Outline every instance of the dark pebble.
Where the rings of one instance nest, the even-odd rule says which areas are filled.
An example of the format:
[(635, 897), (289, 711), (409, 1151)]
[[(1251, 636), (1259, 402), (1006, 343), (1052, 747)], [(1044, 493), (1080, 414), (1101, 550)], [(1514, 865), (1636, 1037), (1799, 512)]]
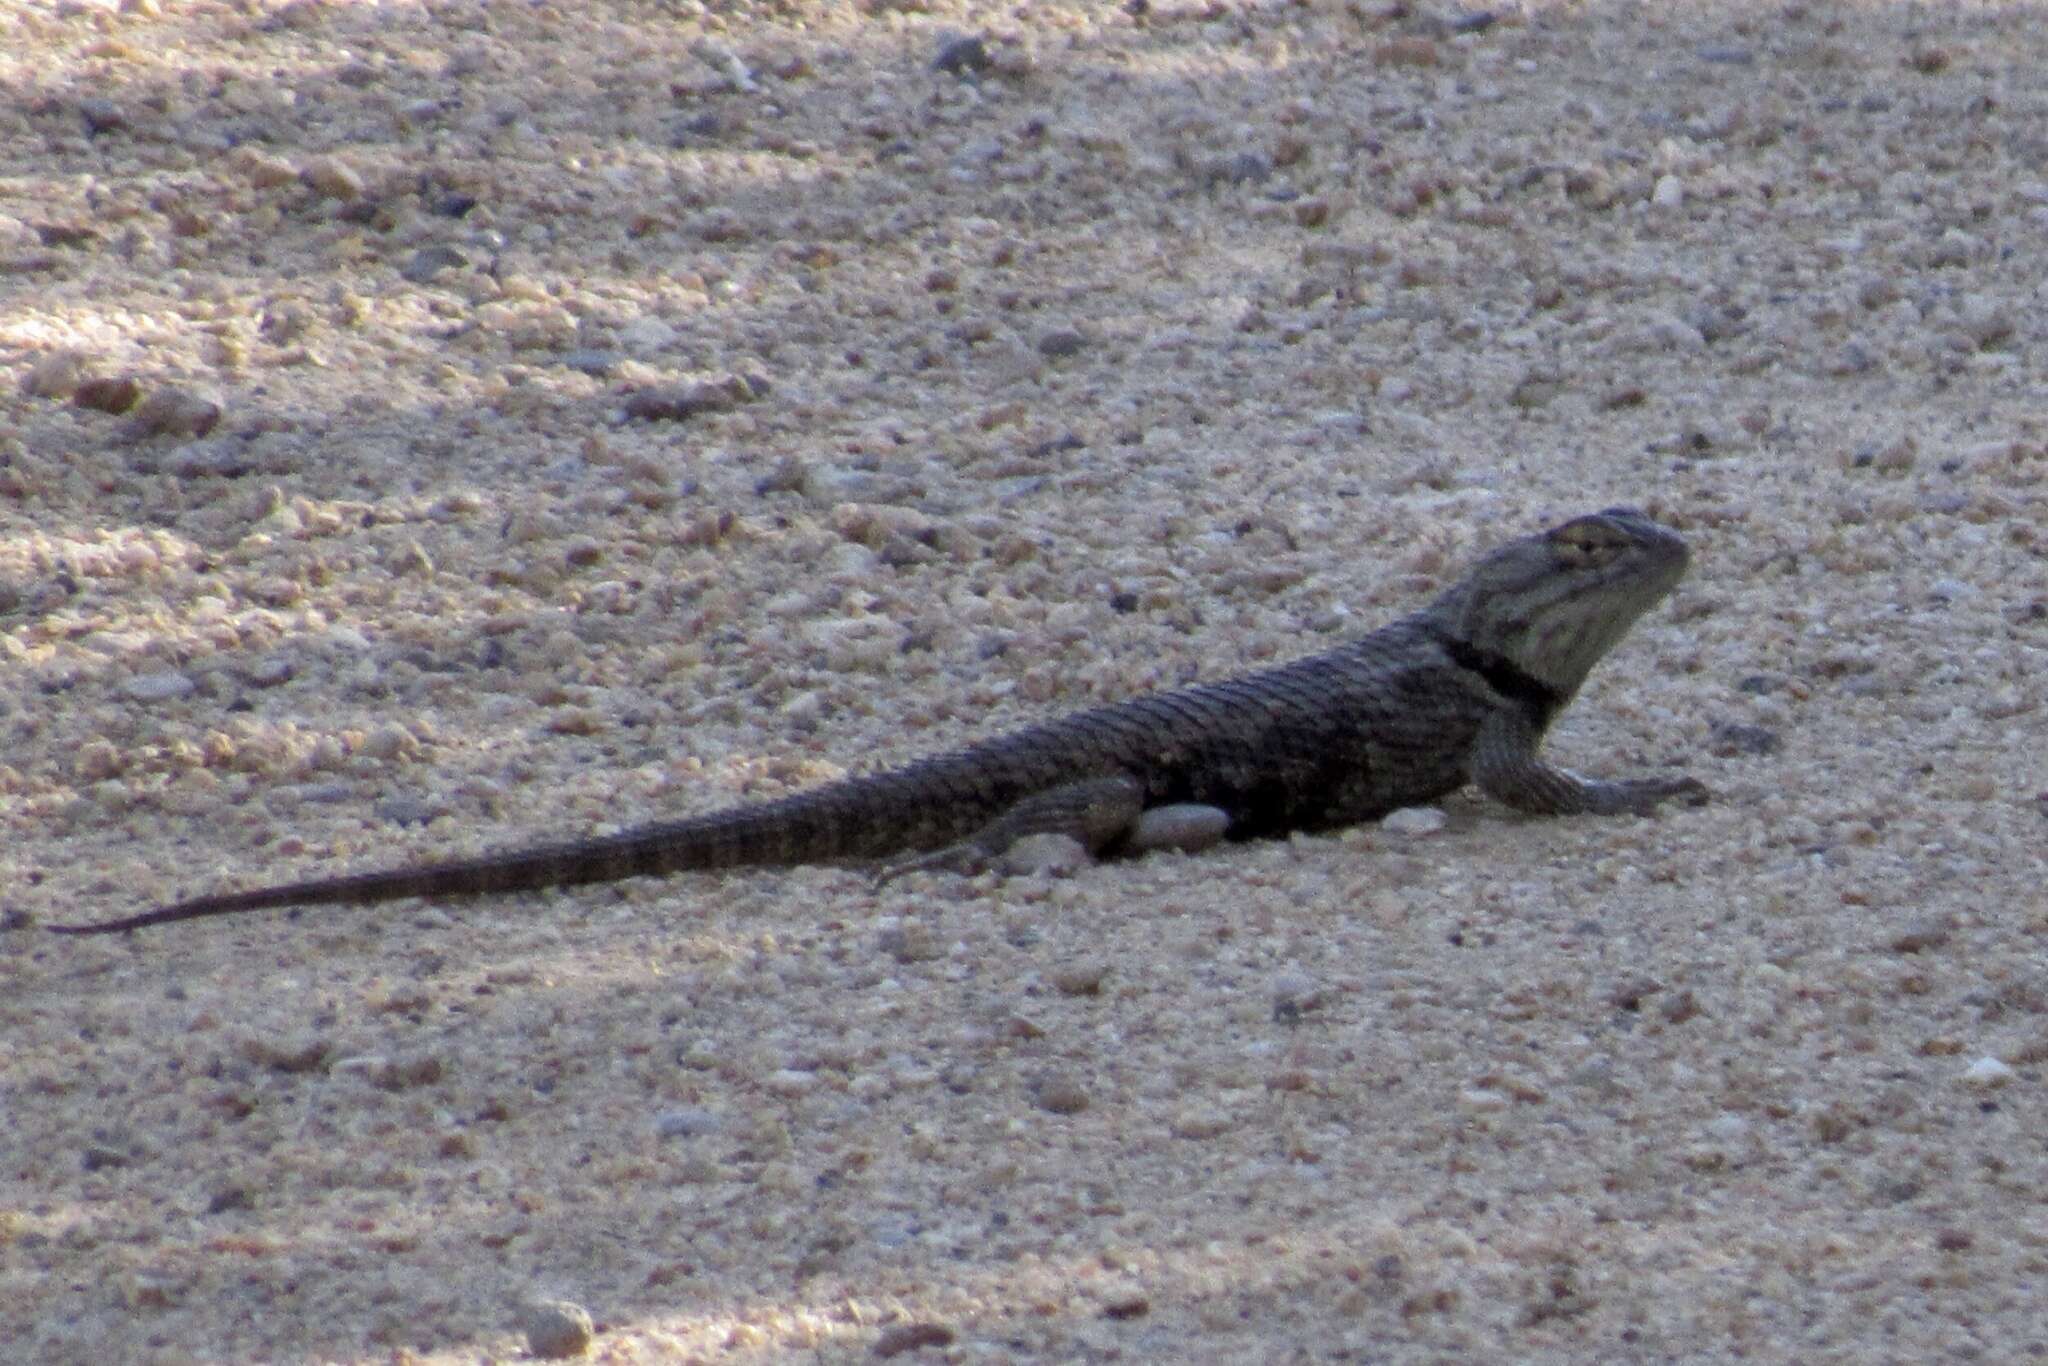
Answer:
[(390, 824), (398, 826), (427, 826), (445, 810), (440, 804), (408, 796), (394, 796), (378, 801), (374, 809), (379, 818)]
[(126, 1167), (130, 1160), (128, 1155), (116, 1149), (100, 1144), (87, 1145), (81, 1155), (81, 1168), (88, 1172)]
[(593, 349), (579, 349), (563, 353), (558, 363), (566, 368), (600, 379), (608, 377), (617, 364), (617, 356), (610, 352)]
[(77, 223), (47, 222), (34, 225), (34, 230), (41, 244), (47, 247), (70, 248), (93, 244), (99, 240), (99, 232), (89, 224)]
[(1081, 334), (1070, 329), (1062, 329), (1046, 333), (1038, 341), (1037, 348), (1044, 357), (1055, 359), (1071, 357), (1086, 348), (1086, 340)]
[(97, 378), (86, 380), (78, 386), (72, 397), (73, 406), (115, 414), (124, 413), (134, 407), (141, 397), (141, 387), (138, 381), (129, 375), (111, 378)]
[(1937, 917), (1913, 924), (1892, 938), (1888, 946), (1893, 952), (1901, 954), (1916, 954), (1940, 947), (1948, 942), (1953, 933), (1953, 922), (1946, 917)]
[(424, 285), (446, 271), (465, 267), (470, 264), (468, 257), (458, 249), (445, 245), (434, 245), (417, 250), (401, 268), (400, 273), (407, 281)]
[(1273, 167), (1270, 158), (1257, 151), (1243, 151), (1223, 159), (1212, 167), (1210, 178), (1213, 182), (1233, 184), (1261, 184), (1271, 177)]
[(698, 414), (727, 411), (744, 402), (750, 402), (764, 394), (768, 386), (766, 378), (732, 375), (723, 379), (679, 388), (637, 390), (625, 400), (624, 411), (629, 418), (651, 421), (683, 420)]
[(87, 97), (79, 102), (78, 111), (91, 135), (128, 129), (128, 121), (121, 108), (112, 101), (102, 97)]
[(1718, 757), (1763, 756), (1776, 753), (1781, 746), (1781, 738), (1778, 732), (1762, 726), (1733, 723), (1717, 723), (1711, 731), (1710, 751)]
[(971, 35), (953, 35), (942, 42), (932, 65), (934, 70), (958, 76), (985, 71), (993, 65), (982, 37)]
[(873, 1351), (876, 1356), (886, 1358), (928, 1347), (943, 1347), (951, 1345), (955, 1339), (953, 1331), (941, 1325), (924, 1323), (913, 1323), (896, 1326), (884, 1332), (875, 1343)]
[(706, 111), (685, 120), (675, 126), (671, 135), (672, 144), (681, 147), (700, 140), (714, 139), (724, 131), (724, 126), (717, 112)]
[(240, 478), (253, 473), (256, 468), (246, 442), (235, 438), (221, 438), (189, 443), (171, 455), (165, 463), (166, 472), (179, 479), (214, 478)]

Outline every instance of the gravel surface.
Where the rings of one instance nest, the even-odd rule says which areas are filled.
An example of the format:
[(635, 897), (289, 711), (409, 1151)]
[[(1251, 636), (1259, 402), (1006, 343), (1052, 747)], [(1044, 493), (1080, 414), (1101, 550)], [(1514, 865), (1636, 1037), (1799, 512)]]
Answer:
[[(2037, 5), (1214, 2), (392, 4), (65, 0), (0, 8), (0, 1342), (32, 1361), (869, 1360), (2010, 1360), (2045, 1355), (2043, 850), (2044, 440), (2048, 28)], [(584, 833), (773, 794), (1082, 705), (1305, 654), (1412, 607), (1498, 538), (1616, 501), (1645, 506), (1694, 540), (1694, 574), (1594, 678), (1551, 751), (1591, 773), (1683, 766), (1718, 800), (1651, 820), (1519, 821), (1469, 795), (1395, 827), (1001, 879), (811, 869), (203, 923), (112, 941), (58, 941), (37, 922), (122, 915), (173, 895)]]

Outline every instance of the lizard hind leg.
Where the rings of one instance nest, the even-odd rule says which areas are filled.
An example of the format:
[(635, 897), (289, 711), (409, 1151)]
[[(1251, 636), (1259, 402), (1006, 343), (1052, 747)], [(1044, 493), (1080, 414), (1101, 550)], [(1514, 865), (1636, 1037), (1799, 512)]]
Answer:
[(943, 848), (891, 861), (879, 868), (874, 885), (878, 887), (908, 872), (936, 869), (966, 873), (979, 872), (1021, 840), (1038, 835), (1064, 835), (1076, 841), (1092, 857), (1128, 841), (1141, 828), (1144, 811), (1142, 785), (1126, 775), (1076, 781), (1036, 792), (1010, 806), (965, 840)]

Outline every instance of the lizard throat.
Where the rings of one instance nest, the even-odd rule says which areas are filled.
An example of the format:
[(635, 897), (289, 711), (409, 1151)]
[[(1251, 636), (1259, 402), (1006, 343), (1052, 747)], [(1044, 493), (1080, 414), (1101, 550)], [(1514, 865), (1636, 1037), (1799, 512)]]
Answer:
[(1540, 733), (1570, 700), (1563, 691), (1541, 680), (1501, 653), (1483, 648), (1444, 631), (1436, 630), (1430, 632), (1455, 665), (1479, 676), (1495, 693), (1519, 706)]

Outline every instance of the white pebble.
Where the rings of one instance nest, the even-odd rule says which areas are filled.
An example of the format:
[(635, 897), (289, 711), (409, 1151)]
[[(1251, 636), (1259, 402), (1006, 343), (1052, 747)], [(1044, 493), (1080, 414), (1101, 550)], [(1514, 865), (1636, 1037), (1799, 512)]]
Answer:
[(780, 1069), (764, 1078), (764, 1087), (772, 1093), (785, 1096), (797, 1096), (806, 1094), (817, 1087), (818, 1079), (815, 1073), (793, 1069)]
[(1750, 1123), (1741, 1116), (1733, 1114), (1724, 1114), (1707, 1123), (1706, 1129), (1710, 1137), (1724, 1143), (1734, 1143), (1746, 1138), (1750, 1131)]
[(1651, 201), (1654, 206), (1661, 209), (1676, 209), (1682, 205), (1684, 197), (1683, 182), (1674, 174), (1665, 174), (1658, 179), (1653, 190)]
[(1491, 1114), (1506, 1110), (1510, 1104), (1509, 1097), (1498, 1091), (1482, 1087), (1471, 1087), (1460, 1091), (1458, 1101), (1461, 1108), (1472, 1114)]
[(664, 1139), (693, 1137), (716, 1133), (724, 1126), (721, 1118), (715, 1113), (705, 1108), (684, 1106), (664, 1110), (656, 1115), (654, 1125), (657, 1136)]
[(1990, 1089), (2002, 1086), (2013, 1080), (2016, 1074), (2010, 1066), (1993, 1057), (1986, 1056), (1973, 1061), (1961, 1076), (1965, 1084), (1985, 1089)]
[(1444, 828), (1447, 822), (1447, 815), (1441, 809), (1430, 807), (1412, 807), (1399, 809), (1390, 813), (1380, 821), (1382, 829), (1392, 834), (1411, 836), (1422, 836), (1436, 833)]
[(652, 355), (674, 345), (680, 335), (674, 327), (658, 319), (643, 317), (620, 328), (617, 335), (621, 345), (636, 355)]
[(164, 671), (136, 676), (127, 681), (123, 690), (131, 699), (144, 702), (160, 702), (174, 700), (188, 696), (196, 690), (196, 684), (188, 675), (175, 671)]

